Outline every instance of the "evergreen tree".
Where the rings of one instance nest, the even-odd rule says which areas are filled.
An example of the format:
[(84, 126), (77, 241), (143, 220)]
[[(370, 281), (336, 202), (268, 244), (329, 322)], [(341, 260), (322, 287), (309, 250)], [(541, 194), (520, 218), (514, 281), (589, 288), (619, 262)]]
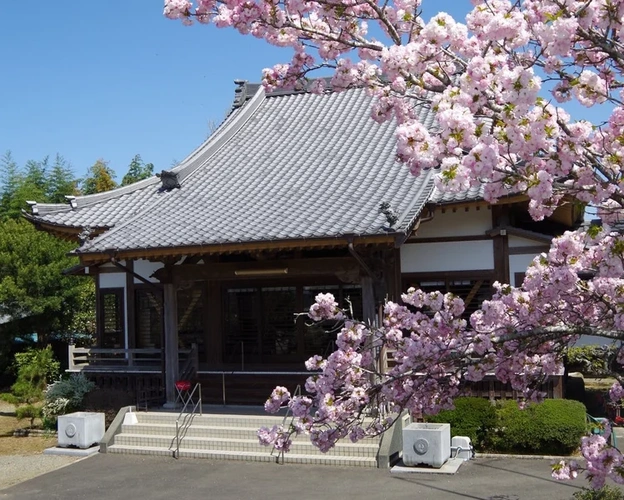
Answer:
[(54, 162), (47, 177), (47, 200), (52, 203), (65, 203), (67, 195), (77, 195), (77, 179), (74, 177), (71, 166), (61, 155), (57, 154)]
[(123, 186), (131, 184), (150, 177), (153, 175), (154, 165), (151, 163), (144, 163), (140, 155), (136, 154), (129, 165), (128, 171), (122, 180), (121, 185)]
[(16, 193), (21, 182), (21, 178), (18, 165), (12, 156), (11, 152), (7, 151), (0, 159), (0, 219), (4, 218), (6, 213), (9, 211), (11, 203)]

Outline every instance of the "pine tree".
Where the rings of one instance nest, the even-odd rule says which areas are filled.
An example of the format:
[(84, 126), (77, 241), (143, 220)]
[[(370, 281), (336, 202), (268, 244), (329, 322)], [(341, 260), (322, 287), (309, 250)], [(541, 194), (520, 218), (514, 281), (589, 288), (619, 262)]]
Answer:
[(129, 165), (128, 171), (122, 180), (121, 185), (123, 186), (134, 183), (152, 176), (153, 175), (154, 165), (150, 163), (145, 164), (138, 153), (131, 161)]

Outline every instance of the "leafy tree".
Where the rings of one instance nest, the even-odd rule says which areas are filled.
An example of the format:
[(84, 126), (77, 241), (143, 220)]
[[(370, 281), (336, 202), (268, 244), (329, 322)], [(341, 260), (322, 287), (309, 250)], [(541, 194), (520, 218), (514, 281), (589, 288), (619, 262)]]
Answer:
[(136, 154), (129, 165), (128, 171), (122, 180), (121, 185), (123, 186), (131, 184), (150, 177), (153, 175), (154, 165), (151, 163), (144, 163), (140, 155)]
[[(287, 0), (215, 1), (165, 0), (165, 15), (191, 25), (194, 19), (235, 29), (295, 50), (292, 61), (263, 71), (263, 84), (267, 90), (308, 88), (311, 92), (323, 93), (326, 80), (308, 81), (307, 76), (317, 69), (335, 68), (330, 84), (335, 92), (359, 86), (376, 98), (370, 113), (377, 122), (396, 121), (397, 156), (416, 176), (426, 169), (439, 168), (438, 188), (458, 191), (482, 185), (485, 199), (492, 203), (505, 196), (526, 194), (533, 219), (542, 220), (564, 203), (592, 204), (603, 224), (569, 232), (554, 240), (549, 252), (538, 257), (528, 269), (522, 288), (497, 283), (495, 296), (465, 323), (460, 319), (465, 305), (457, 298), (411, 290), (402, 299), (422, 314), (393, 303), (386, 306), (383, 327), (374, 330), (359, 322), (340, 331), (337, 351), (324, 360), (317, 356), (308, 362), (308, 368), (321, 371), (306, 384), (311, 396), (292, 397), (284, 388), (276, 388), (266, 405), (269, 410), (288, 404), (300, 425), (290, 429), (262, 430), (261, 439), (287, 452), (291, 429), (305, 429), (320, 450), (329, 450), (338, 439), (349, 435), (353, 440), (384, 431), (394, 419), (378, 409), (432, 413), (449, 407), (465, 382), (480, 380), (490, 371), (528, 398), (538, 398), (537, 385), (546, 377), (557, 373), (564, 349), (584, 333), (612, 339), (618, 348), (617, 361), (624, 365), (624, 104), (624, 47), (621, 41), (624, 25), (621, 1), (501, 0), (473, 0), (464, 25), (443, 12), (426, 21), (420, 13), (422, 1), (299, 2), (295, 8)], [(599, 489), (609, 477), (620, 483), (624, 480), (624, 456), (598, 434), (584, 440), (581, 449), (591, 486)], [(314, 319), (337, 319), (343, 314), (329, 294), (320, 297), (310, 313)], [(588, 108), (600, 106), (606, 121), (573, 120), (564, 107), (569, 102)], [(372, 349), (394, 349), (396, 365), (386, 372), (376, 369)], [(436, 133), (418, 121), (419, 110), (428, 107), (436, 111)], [(560, 479), (575, 477), (580, 468), (561, 461), (553, 474)], [(624, 397), (623, 379), (619, 374), (609, 394), (616, 404)], [(365, 421), (364, 415), (380, 416)]]
[(77, 277), (63, 275), (61, 271), (75, 264), (75, 259), (66, 255), (74, 246), (70, 243), (61, 241), (48, 234), (38, 231), (27, 221), (9, 219), (0, 224), (0, 315), (9, 317), (16, 321), (24, 319), (22, 328), (29, 333), (37, 333), (40, 342), (45, 343), (51, 333), (65, 331), (69, 328), (75, 311), (79, 305), (83, 285)]
[(87, 177), (82, 182), (82, 193), (86, 195), (108, 191), (117, 187), (117, 184), (114, 180), (115, 174), (113, 170), (108, 166), (108, 162), (102, 159), (98, 159), (94, 165), (89, 168)]

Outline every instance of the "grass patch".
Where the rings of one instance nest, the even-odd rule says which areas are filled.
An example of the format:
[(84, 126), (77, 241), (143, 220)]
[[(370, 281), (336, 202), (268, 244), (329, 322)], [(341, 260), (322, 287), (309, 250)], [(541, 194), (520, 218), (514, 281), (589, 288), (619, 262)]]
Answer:
[(57, 441), (56, 436), (42, 436), (14, 437), (13, 432), (19, 428), (24, 428), (28, 423), (27, 419), (19, 422), (16, 417), (14, 407), (5, 403), (0, 402), (0, 455), (26, 455), (39, 454), (45, 449), (56, 445)]

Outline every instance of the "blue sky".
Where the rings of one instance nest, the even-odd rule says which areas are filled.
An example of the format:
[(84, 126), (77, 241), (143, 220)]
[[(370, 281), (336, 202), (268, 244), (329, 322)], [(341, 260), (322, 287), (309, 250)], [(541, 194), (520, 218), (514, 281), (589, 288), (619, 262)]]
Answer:
[[(154, 163), (157, 171), (168, 168), (176, 160), (180, 161), (208, 136), (211, 123), (221, 123), (232, 102), (235, 78), (259, 82), (262, 69), (290, 59), (290, 51), (270, 46), (250, 36), (241, 36), (234, 31), (199, 25), (188, 27), (162, 17), (162, 2), (158, 0), (114, 0), (83, 2), (72, 0), (58, 0), (29, 3), (0, 1), (0, 60), (2, 64), (0, 83), (0, 155), (9, 149), (19, 164), (59, 153), (71, 163), (78, 177), (99, 158), (107, 160), (121, 180), (133, 155), (140, 154), (145, 161)], [(439, 2), (425, 0), (427, 18), (439, 7), (462, 19), (471, 4), (468, 0)]]
[(234, 97), (234, 79), (259, 80), (263, 68), (289, 59), (289, 52), (271, 47), (251, 37), (242, 37), (232, 30), (220, 30), (205, 26), (188, 27), (162, 17), (162, 3), (157, 0), (111, 0), (92, 2), (57, 0), (25, 4), (21, 2), (0, 2), (0, 60), (2, 64), (0, 89), (0, 153), (10, 150), (21, 166), (25, 161), (59, 153), (72, 164), (77, 175), (82, 175), (99, 157), (108, 160), (120, 179), (133, 156), (138, 153), (147, 161), (153, 162), (158, 170), (169, 167), (174, 160), (181, 160), (208, 136), (210, 122), (221, 122)]

